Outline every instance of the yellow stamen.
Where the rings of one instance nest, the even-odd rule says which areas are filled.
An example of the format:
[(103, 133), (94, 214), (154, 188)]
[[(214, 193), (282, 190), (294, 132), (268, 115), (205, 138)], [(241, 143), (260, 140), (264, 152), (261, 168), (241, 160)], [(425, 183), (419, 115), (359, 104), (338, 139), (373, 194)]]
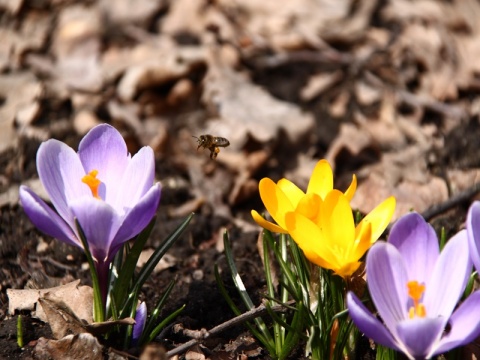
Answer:
[(86, 175), (82, 178), (82, 182), (86, 184), (90, 189), (94, 198), (101, 199), (98, 193), (98, 189), (101, 183), (101, 181), (95, 177), (98, 175), (98, 170), (92, 170)]
[(414, 305), (409, 310), (409, 318), (413, 318), (416, 316), (422, 318), (426, 317), (426, 310), (424, 304), (420, 303), (420, 301), (425, 290), (425, 284), (420, 284), (416, 281), (409, 281), (407, 284), (408, 291), (408, 295), (412, 298)]

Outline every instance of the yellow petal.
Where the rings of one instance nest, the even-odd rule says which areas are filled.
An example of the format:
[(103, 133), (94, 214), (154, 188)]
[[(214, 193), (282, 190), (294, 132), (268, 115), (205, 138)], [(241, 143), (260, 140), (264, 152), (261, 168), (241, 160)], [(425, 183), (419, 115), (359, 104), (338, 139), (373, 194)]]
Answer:
[(288, 198), (294, 207), (296, 207), (300, 200), (304, 197), (305, 193), (292, 182), (288, 179), (282, 178), (282, 179), (278, 181), (277, 185), (283, 192)]
[(281, 228), (285, 229), (284, 218), (286, 212), (295, 210), (292, 203), (282, 190), (272, 180), (268, 178), (263, 178), (259, 184), (259, 188), (260, 196), (267, 210), (275, 221)]
[(365, 253), (372, 245), (375, 241), (375, 239), (372, 243), (372, 228), (370, 222), (365, 222), (361, 225), (361, 229), (359, 230), (356, 229), (356, 241), (355, 239), (356, 246), (351, 255), (351, 258), (357, 260), (361, 258)]
[(356, 261), (354, 262), (348, 263), (346, 264), (342, 267), (338, 269), (331, 269), (338, 275), (345, 279), (349, 277), (355, 273), (360, 266), (361, 262)]
[(345, 192), (344, 194), (347, 198), (350, 202), (351, 201), (355, 193), (357, 185), (357, 180), (355, 174), (354, 174), (352, 178), (352, 181), (349, 187)]
[(295, 211), (305, 216), (313, 221), (317, 218), (320, 208), (322, 201), (318, 194), (308, 194), (304, 195), (297, 205)]
[(333, 190), (333, 173), (330, 165), (327, 160), (321, 159), (316, 165), (312, 173), (308, 186), (307, 190), (307, 194), (314, 193), (318, 194), (324, 200), (329, 191)]
[(324, 241), (324, 238), (318, 226), (306, 217), (298, 213), (290, 212), (285, 215), (286, 228), (293, 239), (303, 251), (309, 261), (321, 267), (330, 269), (338, 267), (336, 260), (335, 254), (327, 247)]
[(251, 214), (256, 223), (262, 227), (272, 232), (279, 233), (287, 233), (287, 231), (282, 228), (281, 227), (266, 220), (256, 211), (255, 210), (251, 210)]
[(355, 225), (352, 210), (349, 202), (343, 193), (337, 190), (332, 190), (325, 199), (320, 210), (319, 219), (320, 219), (319, 224), (323, 231), (325, 240), (330, 248), (334, 248), (337, 253), (337, 257), (342, 258), (346, 256), (354, 245), (355, 235)]
[(361, 232), (365, 231), (365, 223), (369, 222), (371, 225), (371, 239), (370, 241), (372, 245), (382, 234), (390, 222), (395, 210), (396, 201), (394, 197), (392, 196), (385, 200), (364, 217), (361, 222), (357, 225), (356, 234), (357, 239), (361, 237)]

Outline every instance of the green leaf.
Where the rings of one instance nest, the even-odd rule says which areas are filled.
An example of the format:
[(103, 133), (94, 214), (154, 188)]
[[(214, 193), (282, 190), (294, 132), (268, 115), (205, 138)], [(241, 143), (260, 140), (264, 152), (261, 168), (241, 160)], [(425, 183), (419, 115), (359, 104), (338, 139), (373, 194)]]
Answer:
[(165, 318), (159, 325), (157, 325), (149, 335), (146, 342), (144, 343), (148, 343), (154, 340), (156, 336), (160, 333), (160, 331), (181, 313), (184, 309), (186, 305), (184, 305), (178, 309)]
[(177, 228), (155, 251), (151, 256), (147, 262), (142, 268), (136, 280), (135, 288), (141, 288), (163, 256), (168, 250), (175, 242), (180, 236), (186, 228), (193, 217), (195, 213), (191, 213)]
[(153, 311), (152, 312), (150, 317), (146, 324), (142, 335), (139, 341), (140, 344), (143, 344), (143, 342), (147, 335), (152, 332), (161, 310), (170, 294), (176, 282), (176, 280), (172, 280), (167, 287), (167, 288), (162, 296), (158, 301)]
[(119, 264), (115, 263), (115, 267), (113, 267), (118, 273), (118, 277), (113, 287), (112, 295), (117, 305), (121, 309), (123, 309), (129, 290), (130, 285), (132, 281), (138, 259), (155, 224), (156, 218), (154, 217), (147, 227), (138, 235), (132, 247), (128, 251), (123, 264), (120, 262)]
[(130, 308), (134, 305), (136, 306), (136, 302), (132, 302), (137, 299), (141, 288), (163, 256), (181, 235), (186, 228), (193, 217), (195, 213), (191, 213), (167, 238), (154, 252), (140, 271), (134, 283), (133, 288), (128, 294), (127, 300), (124, 302), (124, 306), (122, 308), (122, 317), (128, 316)]

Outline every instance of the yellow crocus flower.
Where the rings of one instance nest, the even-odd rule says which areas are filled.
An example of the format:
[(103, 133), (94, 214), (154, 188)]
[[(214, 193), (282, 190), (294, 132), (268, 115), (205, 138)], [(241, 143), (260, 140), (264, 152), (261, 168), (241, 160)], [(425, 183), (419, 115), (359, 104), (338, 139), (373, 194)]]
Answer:
[(363, 219), (356, 227), (348, 196), (337, 190), (331, 190), (319, 204), (319, 208), (315, 217), (309, 218), (299, 211), (291, 210), (285, 214), (283, 225), (285, 229), (303, 251), (309, 261), (321, 267), (332, 270), (338, 275), (344, 278), (351, 276), (361, 264), (359, 260), (371, 246), (381, 235), (389, 223), (395, 209), (395, 197), (389, 197), (363, 218)]
[[(285, 222), (285, 215), (290, 212), (297, 212), (309, 218), (314, 218), (317, 216), (320, 204), (333, 189), (333, 171), (328, 161), (323, 159), (318, 162), (315, 167), (310, 178), (306, 193), (299, 188), (292, 182), (284, 178), (275, 183), (271, 179), (267, 178), (262, 179), (259, 184), (259, 188), (260, 196), (267, 210), (276, 223), (275, 224), (264, 219), (257, 211), (253, 210), (251, 212), (253, 219), (262, 227), (273, 232), (282, 233), (288, 233)], [(352, 181), (349, 187), (345, 192), (345, 197), (350, 201), (355, 193), (357, 182), (354, 174)]]

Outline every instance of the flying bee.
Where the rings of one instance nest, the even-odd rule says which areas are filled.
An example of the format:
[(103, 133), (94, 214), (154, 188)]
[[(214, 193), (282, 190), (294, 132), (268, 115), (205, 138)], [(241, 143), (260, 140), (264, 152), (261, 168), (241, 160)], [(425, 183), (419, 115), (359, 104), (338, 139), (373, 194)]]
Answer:
[(226, 147), (230, 145), (230, 141), (225, 138), (221, 137), (216, 137), (208, 134), (198, 137), (192, 136), (197, 139), (198, 144), (197, 151), (202, 147), (206, 149), (210, 150), (210, 158), (215, 159), (220, 151), (219, 147)]

